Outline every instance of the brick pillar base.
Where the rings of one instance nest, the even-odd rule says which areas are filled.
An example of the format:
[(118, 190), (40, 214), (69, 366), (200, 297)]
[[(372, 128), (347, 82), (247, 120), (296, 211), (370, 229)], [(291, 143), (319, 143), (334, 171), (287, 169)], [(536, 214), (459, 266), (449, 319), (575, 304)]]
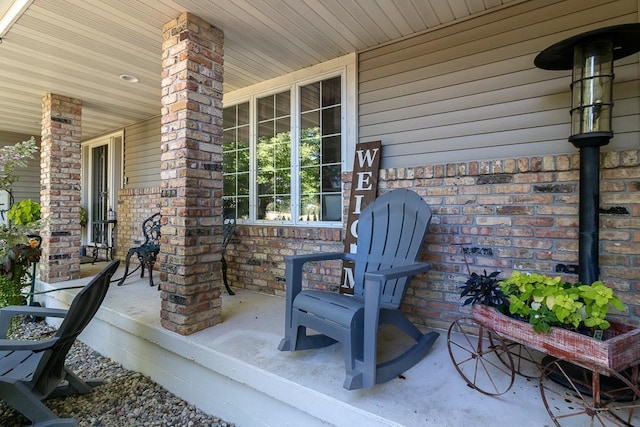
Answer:
[(198, 17), (186, 13), (166, 24), (163, 29), (162, 117), (161, 212), (163, 216), (161, 251), (159, 256), (162, 296), (161, 323), (165, 328), (184, 335), (193, 333), (221, 322), (221, 303), (220, 292), (221, 270), (222, 198), (222, 55), (223, 33)]
[(42, 239), (42, 254), (40, 264), (40, 277), (42, 281), (52, 283), (80, 278), (80, 247), (81, 243), (80, 206), (81, 136), (81, 116), (82, 104), (80, 100), (53, 94), (48, 94), (43, 98), (42, 109), (41, 161), (41, 216), (45, 221), (41, 231)]

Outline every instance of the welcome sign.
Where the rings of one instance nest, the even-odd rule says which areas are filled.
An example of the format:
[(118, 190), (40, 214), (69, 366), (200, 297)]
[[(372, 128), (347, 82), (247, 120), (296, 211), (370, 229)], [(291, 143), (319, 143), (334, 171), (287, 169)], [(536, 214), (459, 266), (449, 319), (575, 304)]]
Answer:
[[(357, 253), (357, 227), (359, 216), (362, 211), (371, 201), (375, 200), (377, 193), (377, 187), (379, 168), (381, 153), (381, 141), (361, 143), (356, 144), (355, 158), (352, 179), (350, 200), (344, 249), (345, 252), (353, 253)], [(353, 293), (354, 276), (353, 275), (353, 263), (349, 261), (343, 261), (343, 268), (342, 283), (339, 292), (349, 294)]]

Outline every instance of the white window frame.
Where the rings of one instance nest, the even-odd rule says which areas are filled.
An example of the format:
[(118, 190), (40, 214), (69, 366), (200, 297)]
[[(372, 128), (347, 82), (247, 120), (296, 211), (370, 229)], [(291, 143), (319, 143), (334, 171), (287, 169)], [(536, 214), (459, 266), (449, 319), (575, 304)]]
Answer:
[[(341, 167), (343, 173), (353, 169), (353, 153), (355, 152), (357, 125), (357, 91), (356, 54), (354, 53), (318, 65), (227, 94), (223, 98), (224, 108), (248, 102), (250, 113), (250, 143), (251, 159), (249, 168), (250, 184), (249, 220), (238, 219), (239, 223), (263, 225), (284, 225), (333, 228), (342, 227), (345, 217), (340, 221), (300, 221), (299, 184), (291, 185), (291, 208), (292, 220), (260, 220), (256, 219), (257, 209), (257, 160), (255, 155), (257, 147), (257, 126), (255, 111), (257, 99), (290, 90), (291, 98), (291, 132), (292, 148), (291, 153), (292, 183), (299, 183), (300, 162), (298, 156), (300, 129), (300, 115), (299, 92), (300, 87), (316, 82), (340, 76), (342, 88), (341, 107)], [(341, 192), (344, 198), (344, 187)]]

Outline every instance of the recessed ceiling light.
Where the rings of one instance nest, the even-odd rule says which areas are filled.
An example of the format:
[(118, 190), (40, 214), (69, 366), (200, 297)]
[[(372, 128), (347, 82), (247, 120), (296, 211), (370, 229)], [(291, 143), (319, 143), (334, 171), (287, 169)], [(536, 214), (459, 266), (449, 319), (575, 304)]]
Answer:
[(130, 83), (135, 83), (139, 82), (139, 80), (136, 76), (125, 74), (121, 75), (120, 74), (119, 78), (124, 81)]

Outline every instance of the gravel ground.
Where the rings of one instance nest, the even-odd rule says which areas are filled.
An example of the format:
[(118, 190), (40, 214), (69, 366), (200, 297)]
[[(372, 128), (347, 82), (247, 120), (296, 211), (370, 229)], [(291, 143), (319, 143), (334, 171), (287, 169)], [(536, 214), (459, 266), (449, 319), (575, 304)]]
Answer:
[[(139, 373), (126, 370), (118, 364), (102, 356), (77, 340), (68, 355), (66, 364), (83, 379), (89, 378), (103, 380), (104, 384), (95, 388), (93, 392), (85, 395), (70, 396), (63, 399), (54, 399), (46, 401), (47, 406), (60, 417), (74, 417), (80, 426), (201, 426), (234, 427), (234, 424), (204, 413)], [(42, 322), (35, 323), (26, 321), (18, 324), (13, 335), (24, 339), (36, 339), (56, 333), (53, 329)], [(0, 425), (6, 427), (21, 426), (29, 424), (28, 420), (0, 400)]]

